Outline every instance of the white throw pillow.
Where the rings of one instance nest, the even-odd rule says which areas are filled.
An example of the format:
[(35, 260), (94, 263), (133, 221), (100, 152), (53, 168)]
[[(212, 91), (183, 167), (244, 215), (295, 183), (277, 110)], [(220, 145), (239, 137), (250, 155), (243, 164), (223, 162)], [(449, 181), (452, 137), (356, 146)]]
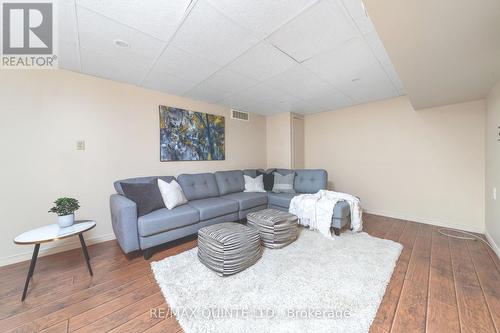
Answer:
[(170, 210), (180, 205), (184, 204), (188, 202), (179, 184), (174, 179), (169, 183), (161, 179), (158, 179), (158, 186), (166, 208)]
[(263, 175), (260, 175), (254, 178), (251, 177), (244, 174), (245, 188), (244, 192), (266, 192), (264, 188)]

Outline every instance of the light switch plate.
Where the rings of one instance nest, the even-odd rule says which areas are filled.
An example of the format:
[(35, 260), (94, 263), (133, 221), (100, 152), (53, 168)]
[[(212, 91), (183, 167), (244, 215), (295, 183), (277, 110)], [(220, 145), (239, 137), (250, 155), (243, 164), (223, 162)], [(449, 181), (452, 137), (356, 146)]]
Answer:
[(497, 191), (496, 187), (494, 188), (493, 189), (493, 200), (496, 200), (497, 198)]
[(85, 141), (83, 140), (79, 140), (77, 141), (76, 142), (76, 149), (79, 150), (83, 150), (81, 151), (85, 150)]

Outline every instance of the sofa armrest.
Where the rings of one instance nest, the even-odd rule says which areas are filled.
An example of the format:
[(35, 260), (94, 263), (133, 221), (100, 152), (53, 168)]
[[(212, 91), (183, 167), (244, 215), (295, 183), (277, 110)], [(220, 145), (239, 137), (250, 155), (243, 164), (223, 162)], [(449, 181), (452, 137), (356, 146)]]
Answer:
[(119, 194), (112, 194), (110, 198), (110, 207), (112, 224), (113, 230), (120, 246), (125, 253), (128, 253), (140, 249), (139, 242), (137, 214), (137, 207), (135, 202)]

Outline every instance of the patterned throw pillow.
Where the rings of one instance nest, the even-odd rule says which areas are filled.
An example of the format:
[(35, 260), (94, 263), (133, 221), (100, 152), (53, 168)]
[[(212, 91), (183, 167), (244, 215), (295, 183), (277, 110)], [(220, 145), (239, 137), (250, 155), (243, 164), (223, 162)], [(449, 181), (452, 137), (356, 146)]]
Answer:
[(294, 182), (295, 172), (286, 175), (282, 175), (277, 172), (274, 172), (274, 185), (272, 191), (275, 193), (296, 193), (293, 187)]

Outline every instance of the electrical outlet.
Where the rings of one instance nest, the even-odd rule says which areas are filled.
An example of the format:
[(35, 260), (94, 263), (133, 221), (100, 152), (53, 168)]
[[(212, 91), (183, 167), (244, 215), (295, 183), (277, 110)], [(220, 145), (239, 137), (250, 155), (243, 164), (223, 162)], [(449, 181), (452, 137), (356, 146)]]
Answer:
[(83, 140), (80, 140), (76, 141), (76, 150), (81, 150), (81, 151), (85, 150), (85, 141)]

